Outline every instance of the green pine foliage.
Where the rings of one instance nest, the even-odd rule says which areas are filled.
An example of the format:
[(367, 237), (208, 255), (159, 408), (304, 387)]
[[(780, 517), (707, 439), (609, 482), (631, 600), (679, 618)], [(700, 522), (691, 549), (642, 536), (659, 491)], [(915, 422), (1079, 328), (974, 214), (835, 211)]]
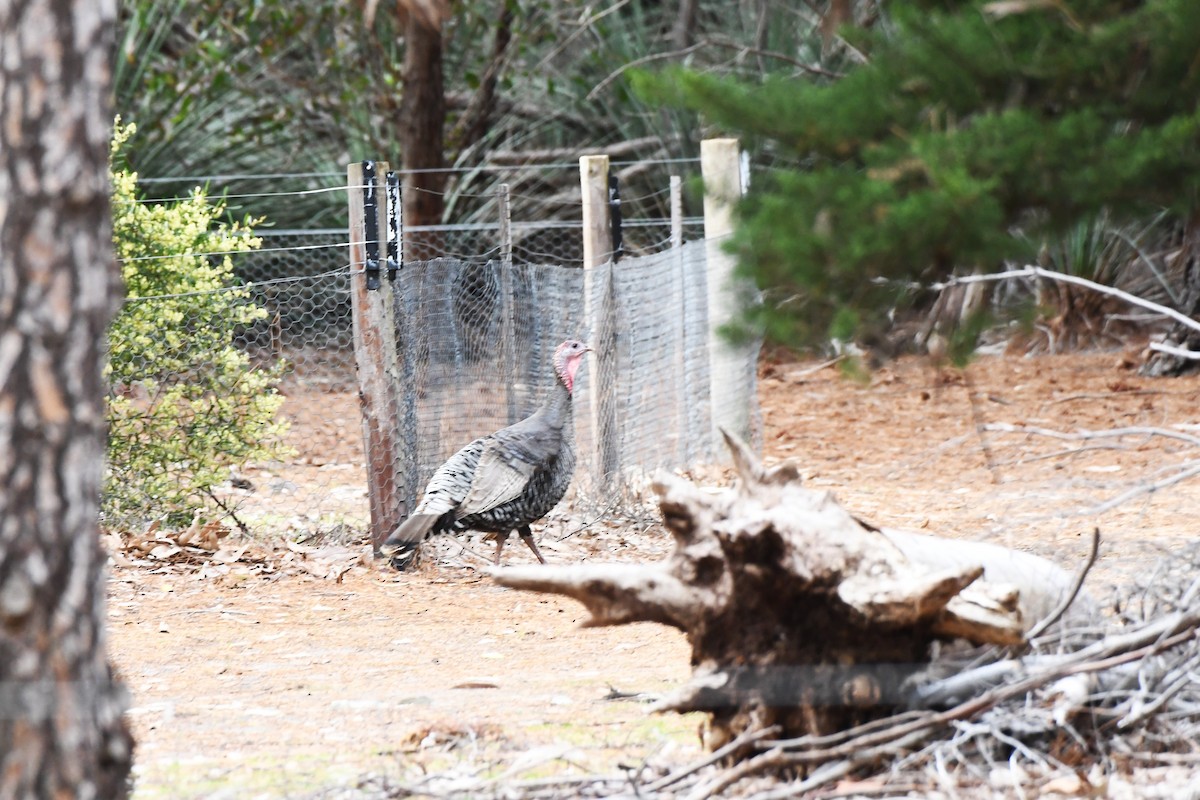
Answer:
[(754, 85), (682, 70), (636, 78), (643, 97), (700, 111), (721, 129), (741, 135), (772, 167), (755, 177), (740, 210), (740, 227), (731, 245), (745, 273), (766, 290), (768, 299), (747, 321), (780, 343), (795, 345), (886, 328), (888, 315), (917, 301), (912, 285), (943, 279), (958, 270), (997, 269), (1007, 260), (1033, 259), (1039, 247), (1102, 213), (1118, 225), (1164, 212), (1182, 218), (1200, 208), (1200, 4), (1192, 0), (1057, 0), (1053, 2), (975, 2), (889, 3), (889, 22), (869, 32), (847, 31), (868, 62), (837, 80), (771, 79)]
[(237, 330), (265, 317), (267, 311), (251, 302), (248, 290), (237, 287), (230, 255), (210, 256), (194, 254), (244, 252), (261, 246), (249, 227), (255, 222), (222, 223), (225, 207), (197, 188), (189, 198), (165, 204), (140, 202), (136, 192), (136, 174), (119, 167), (120, 149), (133, 127), (118, 125), (114, 136), (111, 178), (113, 187), (114, 247), (121, 264), (128, 298), (109, 330), (109, 445), (103, 507), (107, 524), (119, 527), (158, 519), (170, 526), (184, 524), (221, 503), (216, 486), (229, 479), (230, 467), (279, 456), (284, 424), (275, 417), (283, 397), (276, 391), (283, 364), (258, 369), (232, 341)]

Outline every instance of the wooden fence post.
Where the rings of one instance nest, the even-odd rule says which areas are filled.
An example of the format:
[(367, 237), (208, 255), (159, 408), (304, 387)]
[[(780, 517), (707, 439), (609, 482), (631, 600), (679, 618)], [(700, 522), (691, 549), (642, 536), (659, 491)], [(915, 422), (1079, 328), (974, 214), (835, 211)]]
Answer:
[(723, 427), (744, 441), (752, 441), (751, 412), (755, 398), (749, 395), (747, 383), (743, 378), (747, 368), (745, 361), (750, 356), (745, 349), (731, 345), (718, 331), (722, 326), (737, 319), (742, 311), (744, 290), (734, 276), (735, 259), (723, 249), (733, 229), (733, 208), (743, 192), (744, 184), (738, 139), (726, 138), (705, 140), (701, 144), (701, 164), (704, 186), (704, 209), (706, 246), (711, 408), (714, 447), (719, 450), (722, 439), (717, 429)]
[(395, 280), (379, 280), (377, 269), (383, 266), (389, 221), (384, 176), (388, 169), (386, 162), (361, 162), (348, 165), (347, 174), (353, 335), (360, 395), (371, 521), (371, 540), (376, 549), (409, 513), (401, 469), (400, 430), (396, 398), (397, 364), (395, 345)]
[(592, 352), (589, 356), (590, 417), (593, 451), (592, 469), (597, 478), (597, 487), (603, 494), (608, 492), (620, 470), (614, 388), (616, 368), (616, 327), (614, 317), (612, 270), (613, 246), (608, 176), (610, 159), (605, 155), (580, 157), (585, 285), (585, 319), (590, 331)]

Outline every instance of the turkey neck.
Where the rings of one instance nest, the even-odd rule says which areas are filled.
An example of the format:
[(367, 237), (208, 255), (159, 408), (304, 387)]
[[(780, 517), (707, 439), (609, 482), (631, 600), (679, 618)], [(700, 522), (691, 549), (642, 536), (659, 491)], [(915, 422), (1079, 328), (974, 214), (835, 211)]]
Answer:
[(572, 395), (561, 380), (556, 380), (555, 384), (550, 393), (544, 401), (539, 412), (544, 422), (549, 426), (559, 428), (570, 428), (568, 435), (573, 435), (573, 426), (567, 424), (572, 421)]

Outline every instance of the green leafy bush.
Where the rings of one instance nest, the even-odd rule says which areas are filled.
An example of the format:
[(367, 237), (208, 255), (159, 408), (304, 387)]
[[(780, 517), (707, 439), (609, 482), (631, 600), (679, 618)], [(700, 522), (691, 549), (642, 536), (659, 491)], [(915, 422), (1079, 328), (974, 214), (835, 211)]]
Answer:
[(120, 167), (120, 149), (134, 127), (117, 125), (112, 152), (114, 246), (121, 263), (128, 299), (109, 330), (109, 422), (108, 467), (103, 506), (107, 523), (122, 526), (155, 519), (173, 527), (215, 507), (227, 508), (215, 488), (229, 478), (231, 467), (280, 456), (284, 424), (275, 417), (283, 398), (276, 389), (284, 364), (259, 369), (232, 343), (236, 331), (266, 317), (267, 311), (251, 302), (249, 291), (236, 285), (230, 254), (252, 250), (262, 244), (250, 231), (256, 220), (233, 223), (221, 222), (226, 207), (197, 188), (189, 198), (161, 205), (138, 200), (135, 173)]

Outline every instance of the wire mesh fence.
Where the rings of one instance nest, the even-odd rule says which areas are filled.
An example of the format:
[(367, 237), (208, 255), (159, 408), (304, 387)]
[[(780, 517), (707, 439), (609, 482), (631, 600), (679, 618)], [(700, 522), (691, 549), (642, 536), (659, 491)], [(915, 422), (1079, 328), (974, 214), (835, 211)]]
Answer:
[[(255, 233), (263, 239), (263, 247), (237, 256), (235, 267), (238, 278), (249, 285), (253, 301), (268, 311), (267, 317), (239, 331), (239, 342), (259, 355), (286, 356), (290, 371), (305, 380), (343, 385), (353, 381), (353, 366), (333, 353), (350, 354), (352, 343), (347, 246), (347, 232), (341, 229), (279, 230), (264, 229)], [(513, 223), (512, 259), (518, 265), (551, 264), (582, 267), (581, 225), (577, 223)], [(473, 263), (484, 263), (497, 257), (496, 226), (490, 224), (429, 226), (420, 230), (435, 230), (445, 245), (445, 257)], [(670, 248), (670, 219), (629, 220), (625, 226), (626, 249), (633, 254), (654, 254)], [(698, 217), (683, 220), (684, 241), (703, 240), (703, 221)]]
[[(433, 468), (472, 438), (522, 418), (536, 407), (553, 379), (548, 357), (562, 339), (593, 337), (587, 320), (588, 292), (606, 292), (591, 304), (612, 306), (605, 364), (612, 370), (603, 393), (595, 392), (597, 380), (584, 368), (576, 392), (580, 458), (579, 495), (603, 502), (636, 485), (636, 477), (659, 467), (679, 466), (710, 457), (704, 258), (702, 219), (683, 219), (684, 247), (672, 249), (670, 220), (634, 218), (625, 222), (625, 252), (636, 255), (591, 272), (599, 279), (589, 283), (582, 268), (581, 224), (561, 221), (512, 222), (512, 265), (497, 260), (497, 226), (489, 223), (437, 226), (447, 257), (404, 265), (396, 301), (404, 323), (403, 355), (412, 368), (397, 424), (415, 444), (410, 462), (400, 466), (411, 508)], [(272, 454), (232, 465), (203, 492), (204, 515), (229, 518), (253, 531), (304, 538), (331, 533), (360, 534), (369, 527), (368, 473), (353, 342), (352, 276), (346, 229), (262, 230), (260, 248), (235, 254), (191, 253), (187, 256), (214, 263), (229, 258), (234, 279), (201, 293), (219, 297), (225, 320), (201, 337), (175, 297), (150, 295), (136, 298), (147, 319), (181, 315), (179, 346), (222, 339), (246, 361), (231, 365), (224, 380), (200, 392), (215, 408), (242, 394), (278, 397), (277, 427), (260, 432), (279, 441)], [(187, 383), (225, 353), (197, 346), (186, 365), (165, 376), (153, 363), (131, 363), (111, 397), (130, 399), (147, 416), (170, 399), (163, 386)], [(609, 436), (623, 478), (615, 483), (591, 467), (597, 448), (594, 420), (605, 415), (615, 421)], [(109, 524), (152, 526), (163, 523), (167, 515), (150, 511)], [(186, 442), (194, 421), (183, 420), (167, 438)], [(192, 469), (185, 445), (171, 467), (181, 475)], [(110, 486), (121, 484), (123, 476), (110, 474)], [(164, 326), (157, 335), (175, 337)]]
[[(440, 259), (408, 265), (396, 275), (393, 295), (397, 368), (393, 377), (401, 430), (394, 465), (407, 508), (413, 508), (432, 472), (463, 445), (532, 414), (554, 385), (551, 357), (557, 344), (567, 339), (589, 339), (598, 354), (578, 376), (574, 394), (578, 464), (575, 474), (576, 496), (592, 503), (612, 503), (615, 498), (636, 496), (647, 475), (660, 468), (677, 468), (717, 458), (709, 408), (708, 329), (705, 299), (706, 253), (703, 241), (670, 251), (606, 264), (591, 271), (556, 265), (485, 263)], [(755, 374), (751, 352), (742, 390), (752, 398)]]

